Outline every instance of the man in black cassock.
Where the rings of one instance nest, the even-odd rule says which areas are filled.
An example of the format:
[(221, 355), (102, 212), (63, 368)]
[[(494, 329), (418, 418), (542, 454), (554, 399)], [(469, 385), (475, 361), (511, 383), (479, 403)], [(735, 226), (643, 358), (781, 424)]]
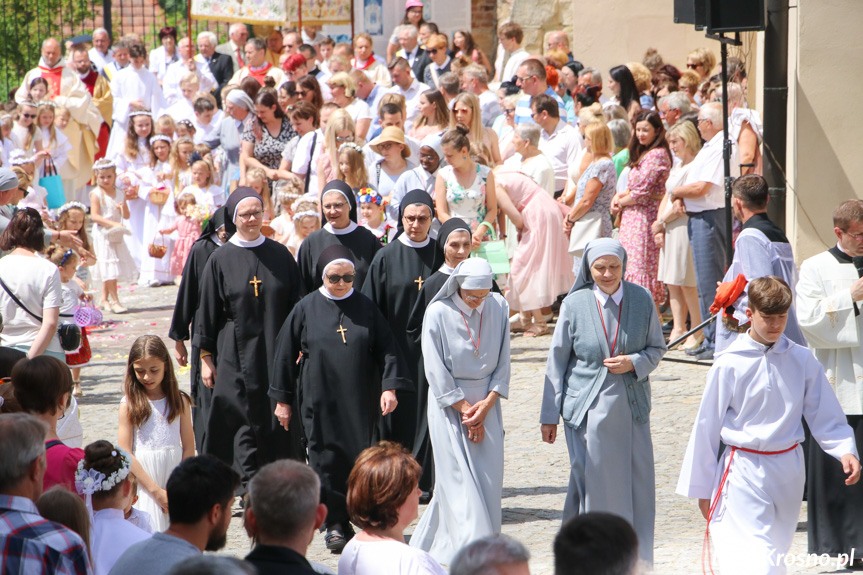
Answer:
[(199, 239), (193, 244), (185, 265), (178, 293), (169, 333), (169, 337), (176, 342), (175, 355), (180, 366), (185, 366), (191, 361), (190, 381), (192, 398), (194, 407), (192, 416), (196, 447), (199, 452), (203, 452), (203, 446), (209, 409), (212, 397), (212, 389), (202, 384), (200, 373), (200, 350), (193, 345), (190, 358), (184, 342), (191, 339), (191, 329), (199, 303), (199, 293), (201, 278), (210, 255), (228, 239), (225, 227), (225, 207), (223, 206), (214, 213), (203, 230)]
[(400, 409), (385, 419), (384, 434), (386, 439), (397, 441), (409, 449), (413, 448), (417, 425), (417, 380), (421, 348), (409, 342), (407, 336), (407, 323), (424, 282), (440, 264), (436, 244), (428, 237), (434, 214), (434, 207), (430, 196), (426, 191), (417, 189), (407, 193), (402, 200), (399, 209), (401, 231), (395, 239), (384, 247), (376, 254), (362, 287), (362, 292), (376, 304), (388, 321), (408, 365), (411, 383), (411, 392), (400, 395)]
[[(353, 534), (346, 506), (347, 482), (357, 456), (372, 444), (380, 417), (403, 407), (396, 402), (411, 385), (403, 358), (386, 319), (367, 297), (353, 288), (356, 278), (352, 253), (343, 246), (331, 246), (322, 253), (317, 266), (317, 276), (325, 279), (320, 288), (305, 296), (295, 307), (279, 333), (269, 396), (277, 402), (276, 414), (285, 427), (294, 430), (302, 426), (308, 443), (309, 464), (321, 477), (322, 501), (328, 508), (325, 540), (328, 549), (339, 553)], [(297, 403), (300, 415), (294, 417), (298, 410), (289, 407)]]
[(217, 457), (234, 467), (242, 479), (241, 495), (256, 471), (265, 464), (281, 458), (302, 458), (299, 434), (284, 431), (274, 416), (275, 402), (268, 399), (271, 363), (279, 330), (299, 298), (300, 285), (297, 267), (285, 245), (266, 238), (261, 234), (263, 206), (260, 196), (250, 188), (240, 187), (231, 194), (226, 204), (226, 227), (229, 233), (234, 232), (230, 240), (211, 255), (203, 273), (193, 342), (200, 349), (202, 381), (206, 386), (214, 387), (203, 452)]
[(357, 205), (355, 196), (350, 186), (341, 180), (334, 180), (325, 185), (321, 197), (322, 211), (327, 223), (320, 229), (309, 235), (300, 246), (297, 259), (302, 280), (303, 293), (307, 294), (323, 285), (322, 279), (316, 272), (316, 264), (323, 251), (328, 247), (334, 245), (342, 245), (350, 249), (353, 255), (356, 269), (354, 282), (359, 289), (362, 285), (372, 260), (381, 246), (377, 238), (366, 228), (357, 225)]

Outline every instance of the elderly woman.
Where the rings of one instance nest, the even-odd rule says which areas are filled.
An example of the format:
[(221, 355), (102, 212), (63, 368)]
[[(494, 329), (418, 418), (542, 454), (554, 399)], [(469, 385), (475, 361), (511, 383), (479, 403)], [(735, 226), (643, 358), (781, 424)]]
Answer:
[(716, 57), (708, 48), (701, 47), (695, 49), (688, 55), (686, 67), (698, 74), (700, 81), (704, 81), (711, 77), (711, 73), (716, 64)]
[(326, 82), (331, 92), (332, 100), (342, 109), (348, 112), (355, 125), (356, 136), (358, 140), (365, 140), (369, 130), (373, 115), (367, 103), (363, 100), (356, 97), (357, 88), (356, 84), (349, 74), (345, 72), (340, 72), (330, 77)]
[(418, 483), (421, 470), (416, 460), (399, 444), (384, 441), (363, 451), (358, 458), (348, 480), (347, 503), (352, 522), (363, 529), (346, 545), (339, 562), (339, 572), (343, 575), (361, 575), (377, 573), (424, 575), (445, 575), (446, 571), (427, 552), (407, 546), (404, 541), (404, 529), (418, 516), (419, 494)]
[[(667, 285), (673, 320), (673, 327), (668, 341), (673, 341), (686, 332), (686, 320), (688, 315), (692, 326), (700, 324), (701, 320), (692, 251), (687, 230), (688, 217), (684, 211), (676, 209), (668, 194), (685, 181), (693, 160), (701, 148), (701, 137), (693, 122), (681, 121), (668, 129), (667, 138), (671, 150), (680, 161), (679, 165), (671, 169), (665, 187), (667, 192), (659, 205), (657, 219), (652, 225), (656, 246), (661, 247), (656, 279)], [(682, 346), (682, 350), (695, 350), (703, 340), (703, 333), (689, 336)]]
[(344, 246), (334, 245), (323, 251), (318, 259), (316, 270), (323, 283), (321, 287), (305, 296), (286, 319), (278, 337), (269, 396), (277, 402), (276, 415), (287, 430), (292, 420), (291, 404), (296, 403), (300, 414), (294, 426), (302, 426), (308, 447), (309, 464), (321, 477), (323, 502), (328, 506), (325, 541), (328, 549), (339, 553), (353, 534), (346, 503), (349, 474), (356, 458), (371, 445), (375, 430), (382, 416), (392, 412), (397, 406), (396, 389), (406, 389), (410, 382), (403, 359), (386, 319), (370, 299), (354, 288), (356, 275), (353, 253)]
[(653, 560), (655, 501), (654, 457), (649, 423), (650, 403), (649, 374), (655, 369), (666, 350), (658, 315), (643, 312), (653, 307), (651, 295), (641, 287), (622, 280), (626, 265), (626, 252), (617, 240), (605, 238), (588, 243), (575, 283), (562, 305), (549, 352), (541, 412), (542, 440), (550, 444), (556, 440), (559, 421), (562, 415), (571, 465), (570, 480), (563, 512), (563, 522), (574, 516), (595, 511), (614, 513), (628, 520), (637, 532), (641, 558), (649, 563)]
[(245, 175), (247, 170), (254, 168), (259, 168), (264, 170), (269, 180), (276, 179), (284, 148), (296, 134), (290, 121), (278, 103), (277, 96), (275, 90), (264, 88), (259, 92), (254, 101), (255, 120), (247, 124), (242, 135), (242, 142), (240, 168), (240, 184), (245, 186)]
[(429, 383), (428, 422), (436, 473), (434, 494), (411, 539), (410, 545), (427, 551), (441, 563), (448, 563), (458, 550), (473, 539), (501, 532), (501, 505), (503, 474), (503, 427), (499, 397), (508, 397), (510, 373), (509, 309), (504, 297), (491, 292), (494, 277), (490, 266), (484, 259), (472, 258), (461, 262), (428, 307), (422, 327), (422, 345), (425, 373)]
[(520, 313), (520, 327), (526, 337), (537, 337), (548, 333), (545, 316), (540, 309), (550, 307), (556, 300), (559, 294), (566, 293), (574, 279), (570, 271), (572, 259), (568, 252), (568, 244), (565, 236), (561, 231), (562, 220), (568, 208), (558, 202), (531, 178), (522, 172), (495, 169), (498, 205), (517, 229), (520, 237), (512, 260), (508, 291), (506, 297), (511, 309)]
[(616, 171), (611, 156), (613, 142), (611, 132), (605, 123), (597, 122), (586, 126), (584, 134), (585, 148), (592, 159), (579, 178), (573, 205), (563, 222), (563, 230), (570, 238), (569, 252), (577, 258), (588, 241), (602, 237), (610, 237), (613, 228), (609, 213), (616, 186)]
[(665, 299), (665, 287), (657, 278), (659, 249), (653, 240), (651, 226), (656, 220), (659, 204), (665, 195), (665, 186), (672, 163), (671, 154), (666, 141), (664, 125), (658, 114), (651, 111), (642, 113), (637, 119), (634, 136), (630, 144), (630, 169), (626, 191), (616, 194), (612, 202), (612, 212), (621, 214), (619, 239), (629, 257), (630, 264), (626, 276), (626, 280), (640, 285), (652, 293), (657, 308)]
[(221, 147), (225, 154), (227, 166), (221, 181), (226, 198), (230, 192), (232, 185), (240, 180), (240, 160), (242, 145), (241, 137), (254, 116), (255, 107), (252, 99), (242, 89), (234, 89), (229, 92), (225, 98), (224, 109), (225, 116), (221, 121), (218, 129), (213, 132), (210, 139), (203, 142), (212, 150)]
[(555, 173), (551, 163), (538, 147), (541, 135), (541, 129), (536, 123), (523, 123), (516, 126), (512, 141), (515, 152), (521, 156), (521, 161), (508, 161), (506, 165), (517, 168), (521, 172), (534, 180), (539, 187), (547, 191), (550, 196), (554, 197)]

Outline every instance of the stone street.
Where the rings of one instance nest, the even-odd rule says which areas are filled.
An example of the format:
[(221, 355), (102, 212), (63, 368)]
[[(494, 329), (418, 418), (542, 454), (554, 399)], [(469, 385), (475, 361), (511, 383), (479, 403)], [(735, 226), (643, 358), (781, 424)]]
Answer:
[[(541, 442), (538, 421), (549, 336), (529, 340), (519, 336), (512, 339), (512, 376), (509, 399), (503, 402), (503, 416), (506, 433), (503, 502), (503, 532), (519, 540), (529, 547), (532, 556), (530, 565), (533, 575), (553, 574), (552, 542), (560, 524), (569, 470), (568, 456), (562, 432), (557, 442), (551, 446)], [(653, 377), (652, 433), (656, 465), (656, 533), (654, 574), (685, 575), (701, 573), (701, 553), (705, 523), (698, 510), (696, 502), (676, 495), (674, 491), (686, 444), (699, 403), (708, 366), (663, 361)], [(121, 398), (126, 356), (135, 338), (146, 333), (163, 336), (172, 351), (174, 346), (167, 336), (177, 290), (174, 286), (155, 288), (121, 286), (120, 298), (131, 311), (124, 315), (106, 314), (106, 319), (115, 323), (90, 335), (95, 357), (92, 366), (83, 370), (84, 396), (79, 399), (85, 444), (98, 439), (117, 440), (117, 409)], [(228, 545), (224, 553), (242, 557), (248, 552), (250, 544), (237, 509), (229, 532)], [(338, 557), (325, 550), (322, 535), (316, 535), (309, 551), (309, 558), (337, 569)], [(805, 503), (791, 552), (803, 559), (806, 552)], [(789, 566), (789, 573), (836, 573), (836, 559), (821, 567)], [(182, 387), (188, 391), (189, 373), (185, 368), (178, 372)], [(671, 352), (668, 357), (685, 358), (681, 352)]]

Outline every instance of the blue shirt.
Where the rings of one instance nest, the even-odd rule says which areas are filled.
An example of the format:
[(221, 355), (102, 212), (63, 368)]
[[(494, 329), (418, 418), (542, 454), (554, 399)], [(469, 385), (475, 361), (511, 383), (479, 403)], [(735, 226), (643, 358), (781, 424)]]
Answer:
[[(533, 119), (531, 113), (531, 96), (525, 95), (517, 101), (514, 120), (515, 124), (526, 123), (533, 123)], [(559, 95), (549, 86), (544, 93), (554, 98), (558, 102), (559, 110), (559, 118), (567, 122), (567, 112), (563, 101)]]

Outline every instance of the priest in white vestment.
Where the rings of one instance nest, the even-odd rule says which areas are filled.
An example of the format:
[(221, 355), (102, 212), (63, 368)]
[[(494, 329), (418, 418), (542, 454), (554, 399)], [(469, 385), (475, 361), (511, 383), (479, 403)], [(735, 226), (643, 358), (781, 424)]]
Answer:
[[(841, 203), (834, 212), (833, 221), (837, 244), (828, 250), (812, 257), (802, 263), (796, 292), (798, 321), (812, 351), (823, 366), (825, 373), (854, 432), (858, 451), (863, 444), (863, 326), (860, 314), (863, 297), (863, 281), (860, 270), (863, 263), (863, 200), (855, 199)], [(855, 550), (858, 559), (863, 551), (863, 524), (860, 520), (860, 513), (863, 508), (863, 484), (841, 489), (834, 485), (843, 471), (815, 445), (810, 445), (807, 481), (809, 552), (834, 556)]]

